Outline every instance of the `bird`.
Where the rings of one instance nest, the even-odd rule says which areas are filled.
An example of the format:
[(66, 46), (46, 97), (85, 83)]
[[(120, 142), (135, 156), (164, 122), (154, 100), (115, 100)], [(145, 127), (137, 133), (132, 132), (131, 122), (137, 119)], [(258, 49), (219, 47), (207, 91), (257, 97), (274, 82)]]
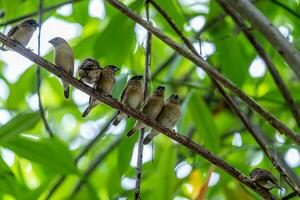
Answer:
[[(178, 120), (180, 116), (181, 112), (180, 105), (180, 98), (177, 94), (173, 94), (171, 95), (170, 95), (167, 101), (164, 105), (156, 120), (159, 124), (160, 123), (168, 128), (173, 128)], [(150, 132), (145, 138), (143, 141), (144, 146), (145, 145), (149, 143), (155, 136), (159, 134), (160, 133), (156, 130), (152, 128)]]
[[(150, 119), (156, 119), (163, 107), (164, 103), (164, 96), (165, 88), (164, 86), (160, 86), (156, 88), (156, 89), (147, 99), (145, 103), (142, 108), (142, 114), (143, 114)], [(139, 129), (144, 127), (143, 123), (141, 121), (137, 121), (134, 126), (127, 134), (128, 138), (129, 137), (133, 136), (135, 132)]]
[[(136, 75), (129, 79), (127, 85), (123, 91), (120, 98), (121, 103), (122, 103), (127, 106), (128, 106), (133, 109), (138, 109), (142, 102), (143, 98), (143, 87), (142, 82), (143, 76), (141, 75)], [(113, 123), (115, 126), (119, 124), (122, 119), (126, 118), (126, 114), (118, 111), (118, 114)]]
[(253, 169), (250, 175), (251, 179), (251, 181), (255, 182), (255, 183), (264, 188), (268, 190), (275, 188), (282, 189), (278, 184), (278, 182), (275, 176), (274, 176), (268, 171), (264, 169), (258, 168), (254, 168), (256, 169)]
[[(113, 65), (108, 65), (103, 68), (97, 81), (94, 85), (93, 87), (97, 90), (102, 92), (107, 95), (111, 95), (112, 90), (114, 85), (116, 82), (116, 78), (115, 74), (119, 69), (119, 68)], [(92, 97), (90, 97), (88, 106), (85, 110), (82, 115), (82, 117), (86, 117), (93, 108), (101, 102), (97, 99)]]
[[(70, 75), (73, 76), (74, 72), (74, 56), (73, 51), (71, 47), (66, 40), (60, 37), (56, 37), (50, 40), (49, 39), (49, 43), (53, 45), (55, 52), (55, 64), (58, 68), (59, 70), (63, 70)], [(69, 97), (69, 84), (66, 82), (62, 81), (64, 88), (64, 95), (67, 100)]]
[(98, 61), (92, 58), (85, 58), (82, 62), (79, 67), (78, 72), (80, 79), (80, 81), (82, 81), (89, 84), (94, 84), (99, 78), (101, 74), (102, 69), (103, 69)]
[[(12, 27), (9, 31), (7, 35), (7, 37), (8, 37), (14, 40), (23, 46), (26, 47), (33, 35), (36, 30), (39, 26), (39, 25), (36, 21), (36, 20), (30, 18), (24, 20), (20, 23)], [(5, 51), (8, 50), (4, 45), (2, 45), (1, 50)]]

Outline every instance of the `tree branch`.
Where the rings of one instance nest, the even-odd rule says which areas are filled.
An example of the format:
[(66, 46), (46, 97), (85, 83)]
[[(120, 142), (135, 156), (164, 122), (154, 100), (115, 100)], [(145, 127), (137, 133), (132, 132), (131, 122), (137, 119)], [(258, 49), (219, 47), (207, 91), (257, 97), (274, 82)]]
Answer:
[(105, 0), (110, 4), (146, 29), (161, 40), (180, 54), (191, 61), (199, 67), (200, 67), (213, 79), (217, 81), (222, 84), (234, 93), (250, 107), (253, 109), (281, 133), (292, 139), (295, 143), (300, 144), (300, 136), (290, 129), (284, 124), (281, 122), (274, 116), (259, 105), (251, 98), (243, 92), (234, 84), (229, 80), (222, 75), (210, 65), (205, 61), (201, 59), (193, 53), (189, 52), (159, 30), (144, 20), (138, 15), (130, 9), (126, 7), (123, 3), (115, 0)]
[[(283, 174), (284, 174), (287, 181), (296, 191), (300, 191), (299, 186), (300, 188), (300, 182), (297, 178), (294, 173), (292, 173), (288, 174), (286, 169), (276, 161), (276, 159), (273, 154), (271, 154), (269, 148), (268, 150), (266, 140), (262, 135), (262, 134), (255, 130), (249, 119), (239, 110), (238, 106), (232, 98), (228, 95), (220, 84), (219, 84), (214, 80), (212, 80), (213, 83), (220, 92), (225, 99), (227, 103), (233, 111), (239, 118), (252, 135), (261, 148), (269, 158), (272, 162), (273, 165)], [(168, 17), (165, 18), (170, 25), (176, 32), (179, 30), (176, 25), (177, 24), (172, 23), (172, 20), (164, 10), (157, 4), (156, 3), (156, 8), (159, 8), (160, 12), (160, 13), (164, 13), (163, 16), (168, 16)], [(193, 52), (197, 52), (193, 46), (187, 38), (181, 33), (182, 34), (178, 34), (183, 40), (186, 45)], [(195, 54), (200, 57), (201, 56), (197, 53)]]
[[(141, 181), (142, 175), (143, 155), (143, 144), (145, 129), (141, 128), (140, 132), (141, 132), (139, 139), (138, 146), (137, 160), (136, 175), (136, 181), (134, 199), (137, 200), (141, 200), (140, 195)], [(146, 48), (145, 55), (145, 60), (144, 81), (144, 92), (143, 101), (145, 104), (148, 94), (148, 84), (150, 80), (150, 76), (151, 58), (151, 38), (152, 36), (150, 32), (147, 32)], [(146, 18), (149, 23), (150, 23), (149, 10), (149, 2), (147, 1), (145, 2)]]
[(287, 38), (283, 37), (283, 36), (275, 26), (248, 0), (226, 0), (230, 5), (251, 23), (253, 27), (260, 31), (265, 37), (279, 53), (288, 64), (298, 77), (300, 80), (300, 55), (297, 49), (289, 42)]
[[(28, 18), (33, 17), (37, 15), (38, 15), (38, 11), (36, 11), (19, 17), (14, 18), (2, 23), (0, 23), (0, 26), (6, 26), (10, 24), (17, 23), (15, 22), (21, 21)], [(60, 3), (43, 9), (42, 12), (45, 13), (51, 11), (68, 4), (73, 3), (79, 2), (83, 0), (67, 0), (66, 2)]]
[[(117, 114), (118, 113), (116, 113), (105, 123), (103, 127), (99, 132), (96, 137), (89, 142), (81, 151), (76, 157), (74, 160), (74, 161), (76, 165), (79, 161), (81, 157), (82, 158), (97, 141), (102, 137), (109, 127), (111, 123), (112, 123), (115, 118)], [(49, 191), (45, 199), (46, 200), (50, 199), (52, 196), (64, 181), (66, 179), (66, 175), (63, 175), (59, 177), (59, 178), (52, 187)]]
[(218, 0), (219, 3), (223, 8), (233, 19), (241, 29), (244, 33), (257, 52), (263, 60), (268, 68), (271, 74), (274, 81), (285, 100), (293, 116), (299, 128), (300, 126), (300, 113), (295, 101), (289, 91), (287, 86), (286, 86), (274, 64), (269, 56), (264, 49), (256, 39), (252, 32), (248, 29), (240, 15), (236, 13), (232, 7), (228, 4), (226, 0)]
[(287, 11), (294, 16), (299, 19), (300, 19), (300, 14), (290, 8), (284, 4), (280, 2), (277, 0), (270, 0), (273, 4), (277, 5)]
[(110, 106), (122, 112), (127, 113), (125, 114), (132, 117), (137, 120), (141, 120), (144, 124), (150, 127), (154, 128), (161, 133), (165, 135), (193, 151), (215, 165), (222, 169), (230, 175), (265, 198), (272, 199), (277, 199), (273, 195), (263, 188), (255, 184), (246, 176), (232, 166), (197, 143), (181, 134), (167, 128), (161, 124), (153, 120), (147, 118), (143, 115), (134, 110), (130, 109), (114, 99), (110, 97), (99, 91), (96, 91), (91, 87), (81, 82), (62, 70), (57, 69), (57, 67), (48, 61), (32, 52), (4, 35), (0, 32), (0, 41), (6, 45), (13, 50), (46, 69), (47, 70), (61, 79), (67, 82), (88, 95), (93, 97)]
[[(40, 90), (41, 82), (40, 66), (37, 66), (36, 77), (37, 75), (37, 90), (38, 100), (39, 112), (40, 114), (46, 130), (50, 137), (53, 137), (54, 135), (49, 125), (45, 116), (44, 109), (42, 103)], [(43, 0), (39, 0), (39, 10), (38, 8), (39, 21), (38, 40), (38, 54), (40, 57), (41, 39), (41, 34), (43, 19)]]
[(88, 179), (89, 176), (93, 173), (96, 168), (112, 150), (116, 149), (115, 148), (120, 142), (122, 138), (122, 136), (120, 136), (96, 156), (96, 159), (90, 164), (88, 168), (85, 172), (82, 177), (78, 182), (71, 193), (70, 198), (71, 199), (80, 191), (82, 187)]

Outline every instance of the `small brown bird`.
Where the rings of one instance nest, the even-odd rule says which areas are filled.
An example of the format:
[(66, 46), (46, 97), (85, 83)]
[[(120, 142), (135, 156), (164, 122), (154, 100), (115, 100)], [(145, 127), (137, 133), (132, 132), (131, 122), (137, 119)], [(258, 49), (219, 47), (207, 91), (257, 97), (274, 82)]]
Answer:
[[(137, 76), (134, 76), (129, 80), (125, 89), (123, 91), (120, 100), (124, 105), (128, 106), (133, 109), (138, 109), (142, 102), (143, 98), (143, 87), (142, 82), (143, 76), (139, 75), (135, 75)], [(122, 119), (126, 118), (126, 115), (127, 114), (118, 112), (118, 114), (116, 118), (113, 123), (115, 126), (119, 124)]]
[[(58, 37), (57, 37), (50, 40), (49, 43), (52, 44), (55, 50), (55, 65), (59, 68), (57, 69), (63, 70), (70, 75), (73, 76), (74, 72), (74, 58), (73, 51), (69, 44), (68, 45), (67, 41), (62, 38)], [(62, 81), (64, 88), (64, 94), (65, 98), (69, 98), (69, 84), (66, 82)]]
[[(21, 22), (21, 23), (17, 25), (12, 27), (9, 31), (7, 35), (10, 38), (14, 40), (23, 46), (26, 47), (33, 35), (33, 34), (39, 25), (34, 19), (26, 19)], [(3, 45), (1, 49), (5, 51), (8, 50), (4, 45)]]
[[(178, 120), (180, 116), (181, 111), (180, 110), (180, 99), (178, 95), (176, 94), (172, 94), (164, 105), (162, 110), (158, 116), (156, 120), (168, 128), (173, 128)], [(144, 145), (149, 143), (155, 136), (159, 134), (160, 133), (156, 130), (152, 128), (151, 132), (146, 136), (143, 142)]]
[(80, 81), (82, 81), (89, 84), (93, 84), (97, 82), (97, 81), (100, 77), (102, 69), (103, 69), (100, 65), (98, 61), (92, 58), (85, 58), (79, 67), (78, 72), (80, 79)]
[(260, 186), (268, 190), (275, 188), (282, 189), (278, 184), (278, 182), (275, 176), (274, 176), (268, 171), (264, 169), (258, 168), (254, 168), (256, 169), (253, 169), (250, 175), (252, 181), (259, 185)]
[[(110, 96), (114, 85), (116, 81), (115, 74), (119, 69), (119, 68), (113, 65), (109, 65), (103, 68), (99, 78), (95, 84), (94, 83), (94, 88)], [(82, 117), (86, 117), (93, 108), (101, 102), (99, 100), (92, 97), (90, 97), (89, 102), (89, 104), (85, 111), (83, 112)]]
[[(142, 114), (151, 119), (155, 120), (163, 108), (164, 102), (164, 95), (165, 87), (163, 86), (159, 86), (152, 94), (152, 95), (147, 98), (146, 102), (143, 106), (142, 110)], [(144, 127), (143, 123), (141, 121), (137, 121), (134, 126), (127, 134), (128, 137), (130, 137), (139, 129)]]

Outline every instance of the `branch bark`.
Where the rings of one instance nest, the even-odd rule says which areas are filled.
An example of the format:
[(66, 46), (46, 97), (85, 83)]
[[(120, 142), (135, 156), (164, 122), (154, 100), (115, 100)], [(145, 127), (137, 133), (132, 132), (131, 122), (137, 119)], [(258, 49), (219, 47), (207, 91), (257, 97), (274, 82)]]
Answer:
[(285, 38), (273, 24), (248, 0), (226, 0), (230, 5), (251, 23), (253, 27), (260, 31), (278, 52), (288, 64), (298, 77), (300, 80), (300, 54), (296, 48), (289, 42), (287, 38)]
[(298, 135), (281, 122), (274, 116), (259, 105), (251, 98), (243, 92), (234, 84), (229, 80), (222, 75), (210, 65), (205, 61), (194, 54), (188, 51), (182, 47), (174, 41), (159, 30), (144, 20), (138, 15), (122, 3), (118, 1), (114, 0), (105, 0), (110, 4), (127, 16), (142, 26), (169, 46), (183, 56), (191, 61), (199, 67), (200, 67), (213, 79), (217, 81), (222, 84), (234, 93), (250, 107), (256, 111), (260, 115), (270, 124), (275, 128), (281, 133), (292, 139), (295, 143), (300, 144), (300, 136)]
[(67, 82), (88, 95), (93, 97), (110, 106), (136, 119), (136, 120), (140, 120), (146, 125), (153, 128), (172, 139), (198, 154), (213, 164), (224, 170), (227, 173), (263, 197), (269, 199), (275, 199), (277, 198), (263, 188), (253, 183), (249, 178), (229, 164), (200, 145), (196, 143), (192, 140), (179, 133), (173, 131), (165, 127), (161, 124), (153, 120), (147, 118), (143, 115), (134, 110), (128, 108), (119, 102), (109, 96), (106, 95), (99, 91), (96, 91), (91, 87), (81, 82), (62, 70), (58, 70), (57, 67), (48, 61), (32, 52), (4, 35), (0, 32), (0, 41), (15, 51), (20, 54), (39, 65), (43, 67), (47, 70), (61, 79)]

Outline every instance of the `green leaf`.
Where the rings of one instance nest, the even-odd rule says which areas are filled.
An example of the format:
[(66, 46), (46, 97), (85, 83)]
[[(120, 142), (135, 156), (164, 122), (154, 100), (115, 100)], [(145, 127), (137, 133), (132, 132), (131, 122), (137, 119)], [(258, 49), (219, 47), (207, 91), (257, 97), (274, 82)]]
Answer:
[(58, 140), (53, 138), (47, 139), (34, 139), (22, 136), (20, 136), (2, 143), (3, 146), (13, 151), (20, 156), (38, 163), (44, 167), (63, 174), (78, 173), (78, 170), (75, 165), (71, 153), (68, 149), (62, 142)]
[(11, 109), (13, 109), (20, 108), (24, 103), (25, 105), (25, 100), (26, 94), (28, 94), (30, 92), (34, 92), (36, 87), (35, 79), (36, 81), (35, 73), (36, 69), (35, 67), (31, 67), (25, 71), (18, 80), (17, 82), (10, 86), (10, 94), (7, 100), (7, 107)]
[(38, 112), (33, 112), (29, 113), (23, 113), (19, 114), (1, 127), (0, 130), (0, 142), (2, 142), (8, 139), (10, 139), (22, 133), (35, 127), (35, 125), (39, 122), (40, 118), (40, 116)]
[(197, 131), (197, 136), (199, 136), (203, 141), (204, 145), (208, 147), (211, 151), (215, 153), (218, 152), (220, 140), (219, 139), (219, 134), (213, 118), (212, 114), (210, 110), (207, 106), (202, 97), (199, 93), (194, 93), (191, 98), (190, 101), (189, 108), (189, 112), (191, 112)]

